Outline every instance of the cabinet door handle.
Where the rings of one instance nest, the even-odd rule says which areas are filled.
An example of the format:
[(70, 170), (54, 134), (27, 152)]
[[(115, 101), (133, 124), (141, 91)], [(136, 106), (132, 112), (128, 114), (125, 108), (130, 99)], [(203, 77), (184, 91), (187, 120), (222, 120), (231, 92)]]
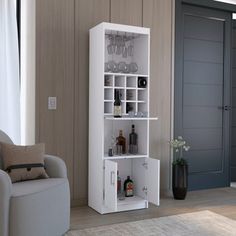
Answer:
[(110, 181), (111, 185), (115, 185), (115, 173), (116, 172), (112, 171), (110, 173)]

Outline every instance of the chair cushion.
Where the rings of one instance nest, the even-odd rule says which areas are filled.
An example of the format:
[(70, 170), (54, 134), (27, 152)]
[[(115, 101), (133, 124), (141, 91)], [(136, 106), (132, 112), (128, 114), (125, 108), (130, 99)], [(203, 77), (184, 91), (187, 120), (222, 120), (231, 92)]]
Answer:
[(20, 146), (9, 144), (2, 143), (1, 145), (3, 160), (4, 169), (10, 176), (13, 183), (20, 181), (36, 179), (41, 178), (49, 178), (45, 171), (44, 166), (44, 156), (45, 144), (38, 144), (30, 146)]
[(31, 194), (35, 194), (44, 191), (46, 191), (65, 183), (66, 179), (60, 178), (50, 178), (48, 179), (44, 179), (32, 180), (20, 182), (13, 183), (12, 193), (12, 197), (19, 197)]
[(3, 163), (1, 149), (1, 142), (6, 143), (13, 144), (13, 143), (8, 135), (6, 134), (1, 130), (0, 131), (0, 169), (3, 169)]
[(47, 179), (44, 179), (20, 182), (14, 183), (10, 207), (10, 224), (9, 228), (10, 232), (9, 236), (43, 236), (62, 235), (69, 229), (70, 211), (70, 203), (69, 184), (67, 178), (51, 178)]

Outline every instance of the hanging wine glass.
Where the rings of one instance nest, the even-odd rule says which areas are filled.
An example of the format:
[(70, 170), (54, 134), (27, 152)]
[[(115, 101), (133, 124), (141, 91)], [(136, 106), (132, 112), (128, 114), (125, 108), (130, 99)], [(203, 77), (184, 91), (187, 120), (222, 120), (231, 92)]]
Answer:
[(134, 39), (131, 35), (130, 40), (130, 45), (128, 47), (128, 56), (132, 57), (133, 55), (134, 46), (133, 45), (133, 39)]
[(109, 63), (107, 62), (105, 62), (104, 67), (105, 72), (109, 72), (110, 70)]
[(116, 42), (116, 53), (117, 55), (121, 55), (122, 53), (122, 37), (118, 35), (117, 35), (115, 40)]
[(113, 46), (114, 36), (113, 35), (109, 35), (109, 45), (107, 47), (108, 54), (110, 55), (114, 53)]
[(126, 46), (123, 48), (122, 56), (123, 58), (127, 58), (128, 52), (128, 50)]
[(127, 40), (128, 42), (128, 37), (126, 36), (126, 32), (125, 35), (123, 37), (123, 47), (122, 56), (123, 58), (127, 58), (128, 53), (128, 49), (126, 45)]

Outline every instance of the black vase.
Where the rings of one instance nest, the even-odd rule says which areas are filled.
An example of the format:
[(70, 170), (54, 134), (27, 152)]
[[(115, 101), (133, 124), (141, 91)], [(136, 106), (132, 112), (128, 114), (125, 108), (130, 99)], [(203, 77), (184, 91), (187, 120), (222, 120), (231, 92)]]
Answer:
[(186, 196), (188, 187), (188, 165), (186, 164), (184, 165), (173, 165), (172, 168), (172, 188), (173, 194), (175, 199), (180, 200), (184, 200)]

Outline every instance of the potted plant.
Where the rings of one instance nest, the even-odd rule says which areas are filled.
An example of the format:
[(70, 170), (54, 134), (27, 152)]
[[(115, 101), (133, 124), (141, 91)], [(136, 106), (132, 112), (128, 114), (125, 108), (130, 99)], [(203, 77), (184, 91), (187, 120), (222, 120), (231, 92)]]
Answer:
[(174, 139), (169, 142), (174, 151), (174, 160), (172, 164), (172, 188), (173, 194), (175, 199), (182, 200), (184, 200), (186, 196), (188, 187), (188, 165), (187, 160), (183, 158), (183, 153), (184, 151), (188, 151), (190, 148), (190, 146), (186, 145), (186, 141), (180, 136), (177, 137), (179, 138), (175, 139)]

